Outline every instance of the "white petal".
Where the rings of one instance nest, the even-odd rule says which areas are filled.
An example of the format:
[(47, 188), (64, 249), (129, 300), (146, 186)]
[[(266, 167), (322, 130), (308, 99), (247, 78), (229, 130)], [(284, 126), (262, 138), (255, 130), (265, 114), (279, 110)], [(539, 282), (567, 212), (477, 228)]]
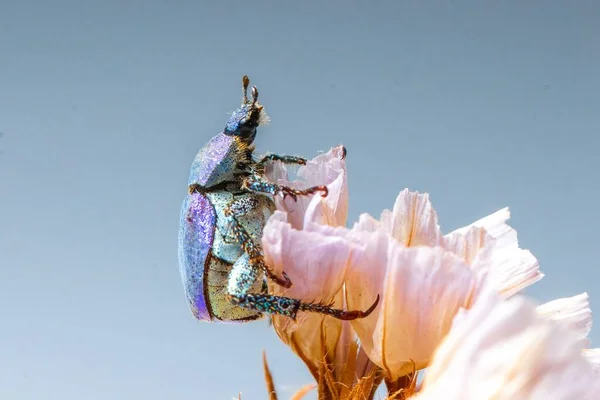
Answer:
[(582, 354), (587, 361), (592, 365), (592, 367), (596, 373), (596, 374), (600, 375), (600, 348), (595, 348), (591, 349), (583, 349)]
[(286, 166), (281, 162), (269, 162), (265, 164), (265, 175), (270, 181), (275, 182), (288, 182), (289, 178)]
[[(400, 244), (381, 232), (366, 233), (362, 232), (352, 232), (349, 238), (355, 240), (357, 247), (352, 250), (348, 267), (346, 271), (346, 300), (349, 309), (358, 310), (366, 310), (372, 305), (379, 294), (380, 298), (383, 294), (383, 284), (386, 272), (389, 245)], [(372, 332), (382, 307), (380, 303), (370, 316), (359, 320), (366, 324), (352, 325), (359, 338), (363, 348), (373, 349)]]
[[(293, 282), (292, 288), (287, 289), (270, 282), (270, 293), (306, 301), (328, 302), (341, 290), (351, 249), (351, 243), (343, 238), (343, 233), (348, 231), (344, 228), (335, 228), (313, 224), (310, 231), (306, 230), (301, 231), (293, 229), (290, 223), (282, 220), (287, 214), (277, 211), (268, 221), (263, 231), (262, 244), (266, 262), (279, 276), (284, 270)], [(336, 236), (336, 229), (344, 231)]]
[[(284, 269), (292, 281), (293, 287), (286, 289), (269, 281), (269, 293), (301, 300), (305, 302), (318, 302), (331, 303), (336, 308), (343, 308), (343, 294), (342, 289), (351, 243), (344, 239), (345, 228), (336, 228), (314, 224), (310, 225), (311, 230), (296, 231), (287, 220), (287, 214), (277, 210), (268, 221), (263, 231), (262, 244), (266, 262), (279, 277)], [(336, 365), (337, 356), (336, 347), (347, 339), (346, 335), (341, 339), (345, 322), (321, 314), (300, 312), (295, 320), (282, 316), (274, 315), (272, 320), (274, 328), (278, 335), (306, 364), (314, 375), (325, 358), (329, 364)]]
[(516, 231), (506, 224), (506, 222), (510, 217), (510, 212), (508, 206), (498, 211), (481, 219), (476, 221), (469, 225), (458, 229), (457, 229), (449, 234), (457, 233), (464, 234), (474, 226), (484, 228), (493, 238), (500, 239), (507, 241), (505, 243), (499, 242), (500, 247), (510, 245), (515, 242), (517, 242), (517, 236)]
[(346, 166), (345, 161), (342, 157), (343, 153), (343, 146), (337, 146), (328, 152), (308, 161), (306, 165), (299, 168), (297, 175), (301, 180), (289, 181), (285, 166), (281, 163), (277, 162), (267, 168), (265, 172), (268, 178), (279, 184), (298, 189), (303, 189), (314, 186), (326, 185), (328, 189), (328, 195), (324, 198), (318, 193), (308, 196), (298, 196), (296, 201), (289, 197), (285, 199), (278, 196), (275, 199), (277, 210), (288, 212), (288, 219), (294, 229), (302, 230), (306, 224), (315, 222), (335, 226), (345, 226), (348, 212), (348, 195)]
[(416, 192), (411, 192), (406, 188), (398, 195), (392, 211), (386, 210), (382, 213), (380, 218), (382, 229), (398, 240), (406, 246), (437, 246), (442, 244), (442, 235), (438, 223), (437, 214), (432, 206), (427, 193), (423, 194)]
[(537, 314), (535, 306), (522, 297), (517, 297), (503, 301), (497, 293), (489, 293), (480, 298), (461, 320), (454, 324), (446, 339), (438, 349), (427, 372), (422, 391), (415, 399), (420, 400), (440, 399), (449, 400), (503, 400), (526, 399), (531, 400), (600, 399), (600, 385), (591, 366), (581, 355), (578, 338), (555, 322), (544, 319)]
[(381, 295), (381, 302), (370, 317), (351, 321), (365, 351), (371, 360), (386, 370), (389, 375), (396, 378), (411, 371), (415, 362), (417, 369), (424, 368), (430, 360), (434, 350), (449, 329), (454, 315), (460, 308), (468, 306), (473, 297), (477, 280), (476, 274), (455, 255), (439, 247), (424, 247), (406, 248), (394, 241), (386, 243), (379, 235), (373, 234), (373, 242), (368, 250), (359, 257), (353, 257), (348, 270), (346, 281), (346, 293), (349, 309), (364, 309), (370, 305), (377, 294)]
[(378, 230), (394, 238), (407, 247), (428, 246), (432, 247), (443, 245), (443, 238), (438, 223), (437, 215), (431, 204), (428, 193), (411, 192), (405, 188), (398, 196), (394, 205), (393, 210), (384, 210), (381, 214), (379, 222), (367, 214), (362, 214), (358, 222), (354, 225), (353, 230), (371, 232)]
[(537, 260), (528, 250), (516, 249), (510, 249), (498, 250), (488, 259), (478, 259), (474, 264), (475, 269), (486, 264), (490, 270), (490, 279), (493, 280), (498, 291), (506, 297), (510, 297), (543, 278), (544, 274), (539, 271), (539, 265)]
[[(315, 376), (321, 364), (325, 361), (329, 364), (334, 366), (338, 370), (342, 369), (337, 360), (342, 357), (338, 352), (338, 345), (342, 339), (341, 335), (343, 331), (344, 326), (347, 322), (332, 318), (321, 314), (311, 313), (302, 313), (298, 316), (296, 321), (286, 317), (278, 315), (274, 315), (272, 320), (274, 329), (281, 340), (291, 348), (293, 352), (297, 354)], [(341, 307), (341, 294), (339, 300), (334, 302), (334, 306)]]
[[(454, 231), (445, 237), (447, 243), (458, 241), (457, 235), (476, 238), (481, 247), (480, 251), (472, 262), (473, 268), (486, 268), (490, 270), (490, 275), (489, 279), (493, 281), (498, 291), (507, 297), (511, 296), (541, 279), (544, 275), (539, 270), (539, 264), (536, 258), (527, 250), (519, 248), (516, 231), (505, 223), (510, 216), (508, 208), (504, 208), (495, 213), (477, 221), (470, 225)], [(472, 243), (472, 247), (477, 245)]]
[(360, 214), (358, 222), (354, 223), (353, 230), (360, 231), (371, 232), (375, 232), (381, 229), (381, 225), (379, 221), (369, 215), (369, 214)]
[(536, 307), (538, 314), (545, 318), (557, 321), (563, 324), (572, 331), (581, 342), (581, 347), (586, 347), (590, 344), (587, 338), (592, 326), (592, 315), (589, 303), (589, 298), (586, 292), (576, 296), (554, 300)]
[(444, 247), (460, 257), (468, 265), (472, 265), (474, 261), (485, 247), (495, 245), (495, 241), (487, 232), (484, 227), (470, 226), (465, 230), (452, 232), (444, 237)]

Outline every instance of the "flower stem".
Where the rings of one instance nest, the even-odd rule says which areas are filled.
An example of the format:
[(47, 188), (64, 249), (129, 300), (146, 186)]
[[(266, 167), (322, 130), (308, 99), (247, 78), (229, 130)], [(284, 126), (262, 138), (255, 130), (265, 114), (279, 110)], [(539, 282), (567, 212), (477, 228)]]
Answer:
[(266, 385), (267, 385), (267, 389), (269, 397), (269, 400), (278, 400), (277, 396), (274, 383), (273, 378), (268, 365), (266, 355), (266, 353), (263, 349), (263, 367)]

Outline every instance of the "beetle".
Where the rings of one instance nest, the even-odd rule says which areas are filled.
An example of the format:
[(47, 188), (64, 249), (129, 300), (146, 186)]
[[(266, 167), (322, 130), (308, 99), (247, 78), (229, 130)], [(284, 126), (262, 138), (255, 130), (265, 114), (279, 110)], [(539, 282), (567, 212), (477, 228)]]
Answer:
[(188, 192), (183, 202), (180, 215), (179, 246), (179, 259), (180, 271), (189, 307), (196, 318), (203, 321), (244, 322), (260, 318), (264, 313), (282, 315), (295, 319), (299, 311), (315, 312), (330, 315), (341, 320), (351, 320), (368, 316), (377, 305), (380, 296), (367, 311), (350, 311), (335, 309), (323, 304), (306, 303), (297, 299), (267, 294), (265, 278), (287, 288), (291, 287), (292, 283), (284, 271), (281, 277), (274, 274), (265, 261), (260, 244), (263, 228), (276, 207), (272, 197), (277, 194), (294, 198), (319, 192), (324, 196), (328, 195), (326, 186), (317, 186), (302, 190), (295, 189), (270, 182), (264, 174), (264, 166), (266, 162), (277, 160), (291, 164), (305, 164), (307, 160), (299, 157), (270, 154), (255, 162), (253, 155), (255, 138), (258, 126), (269, 121), (263, 107), (258, 101), (258, 90), (253, 86), (251, 102), (247, 96), (249, 80), (246, 75), (242, 79), (243, 98), (241, 107), (232, 113), (223, 131), (212, 138), (199, 150), (192, 164), (188, 181)]

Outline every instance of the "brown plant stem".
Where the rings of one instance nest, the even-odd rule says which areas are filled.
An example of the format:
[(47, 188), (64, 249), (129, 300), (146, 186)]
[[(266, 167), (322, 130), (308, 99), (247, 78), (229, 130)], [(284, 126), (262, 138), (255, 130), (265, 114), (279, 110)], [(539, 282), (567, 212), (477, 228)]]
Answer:
[(266, 355), (266, 353), (263, 349), (263, 367), (266, 385), (267, 385), (267, 389), (269, 397), (269, 400), (278, 400), (277, 396), (274, 383), (273, 378), (268, 365)]
[(293, 395), (290, 399), (291, 400), (300, 400), (307, 394), (311, 391), (315, 389), (316, 385), (314, 384), (308, 384), (304, 386)]
[(399, 378), (393, 381), (386, 378), (385, 383), (388, 390), (388, 396), (386, 400), (404, 400), (409, 398), (413, 394), (415, 387), (416, 383), (417, 373), (413, 372), (409, 374)]

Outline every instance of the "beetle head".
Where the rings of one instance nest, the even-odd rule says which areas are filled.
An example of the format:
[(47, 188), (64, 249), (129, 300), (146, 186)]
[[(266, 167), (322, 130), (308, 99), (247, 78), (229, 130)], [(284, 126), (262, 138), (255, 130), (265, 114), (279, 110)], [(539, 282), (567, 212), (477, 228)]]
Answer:
[(247, 91), (249, 84), (249, 79), (246, 75), (242, 78), (243, 94), (243, 102), (240, 108), (233, 112), (226, 124), (224, 131), (225, 134), (238, 137), (249, 145), (255, 140), (258, 125), (269, 123), (269, 118), (264, 110), (263, 106), (258, 103), (258, 91), (255, 85), (252, 88), (252, 100), (248, 100)]

